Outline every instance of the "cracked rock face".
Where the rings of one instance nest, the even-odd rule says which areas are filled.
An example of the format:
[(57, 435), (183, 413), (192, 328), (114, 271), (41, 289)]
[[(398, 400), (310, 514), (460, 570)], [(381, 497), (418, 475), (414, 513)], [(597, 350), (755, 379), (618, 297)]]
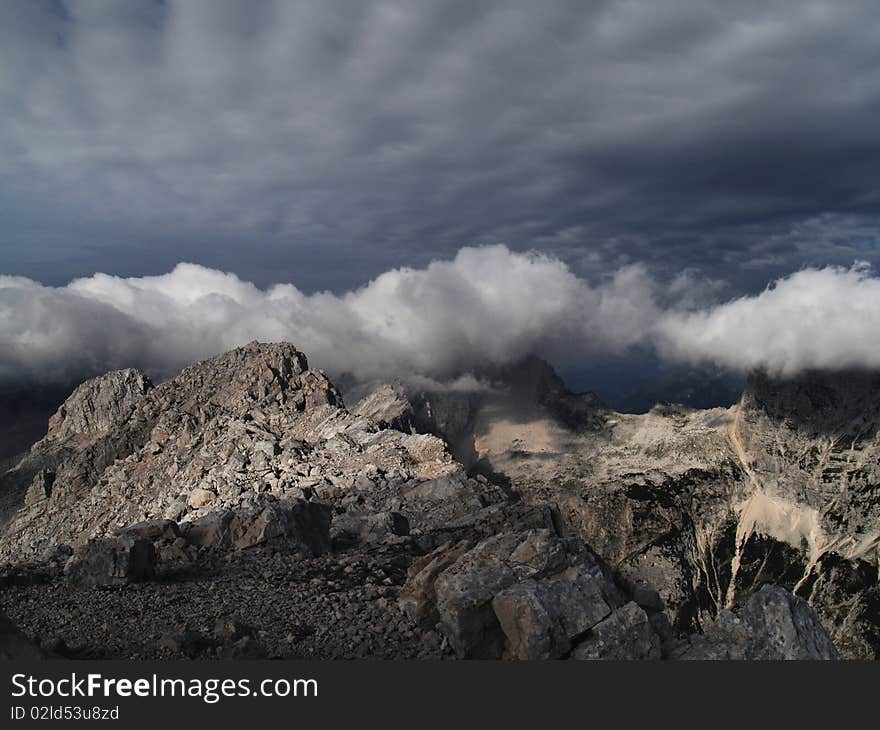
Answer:
[(457, 655), (462, 658), (495, 659), (503, 657), (522, 659), (554, 659), (568, 655), (574, 642), (611, 613), (611, 606), (623, 605), (623, 595), (585, 546), (578, 541), (561, 539), (548, 529), (498, 534), (475, 544), (444, 545), (411, 568), (408, 581), (401, 594), (401, 605), (414, 620), (436, 620)]
[(115, 426), (125, 422), (135, 406), (153, 386), (149, 379), (137, 370), (126, 369), (108, 373), (88, 381), (79, 386), (49, 420), (47, 439), (58, 441), (78, 437), (85, 439), (106, 432)]
[(674, 657), (680, 659), (815, 660), (838, 659), (838, 651), (814, 613), (805, 601), (776, 586), (765, 585), (750, 597), (738, 616), (725, 609), (708, 627), (704, 634), (692, 636), (674, 651)]

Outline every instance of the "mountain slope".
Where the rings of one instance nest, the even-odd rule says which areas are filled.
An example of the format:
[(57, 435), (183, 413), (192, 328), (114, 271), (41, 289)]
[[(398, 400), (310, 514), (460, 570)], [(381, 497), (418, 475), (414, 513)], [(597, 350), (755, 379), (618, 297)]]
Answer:
[(742, 605), (757, 588), (768, 582), (779, 582), (809, 599), (820, 611), (828, 628), (850, 656), (875, 658), (880, 650), (880, 597), (877, 584), (878, 534), (880, 527), (880, 392), (878, 376), (864, 373), (807, 374), (795, 380), (777, 381), (759, 373), (751, 376), (740, 401), (729, 409), (698, 410), (662, 403), (643, 415), (616, 413), (594, 401), (580, 412), (580, 419), (567, 418), (564, 405), (578, 396), (556, 390), (547, 393), (523, 383), (523, 371), (495, 393), (471, 398), (467, 433), (455, 435), (476, 467), (505, 478), (525, 500), (555, 502), (565, 523), (632, 582), (658, 588), (678, 628), (695, 631), (723, 609)]
[[(52, 627), (53, 617), (78, 615), (61, 627), (90, 656), (162, 656), (165, 650), (190, 655), (225, 655), (258, 636), (261, 649), (278, 656), (415, 656), (423, 638), (431, 656), (540, 658), (833, 657), (837, 653), (805, 605), (786, 594), (757, 590), (770, 581), (806, 590), (803, 569), (788, 558), (773, 575), (754, 574), (755, 546), (738, 533), (747, 514), (752, 535), (767, 536), (758, 510), (741, 507), (757, 489), (731, 436), (738, 410), (699, 411), (663, 405), (642, 416), (615, 414), (590, 393), (570, 394), (550, 367), (536, 358), (491, 372), (477, 392), (408, 392), (400, 386), (380, 385), (349, 410), (337, 388), (289, 343), (252, 344), (197, 364), (157, 387), (133, 369), (111, 373), (80, 385), (50, 420), (48, 434), (13, 468), (0, 475), (6, 522), (0, 534), (2, 607), (33, 637)], [(810, 598), (832, 626), (840, 591), (851, 601), (854, 595), (841, 581), (844, 559), (834, 573), (810, 584)], [(369, 621), (380, 623), (386, 643), (363, 639), (353, 650), (335, 635), (332, 616), (345, 617), (359, 636), (370, 637)], [(107, 635), (106, 625), (130, 626), (125, 601), (146, 605), (147, 636)], [(843, 637), (856, 655), (869, 643), (862, 615), (852, 609)], [(243, 612), (258, 634), (213, 630), (204, 622)], [(286, 615), (307, 615), (315, 640), (289, 642)], [(182, 616), (190, 617), (180, 636), (162, 638), (154, 633)], [(768, 633), (772, 627), (790, 637), (783, 652)], [(222, 585), (220, 601), (209, 593)]]

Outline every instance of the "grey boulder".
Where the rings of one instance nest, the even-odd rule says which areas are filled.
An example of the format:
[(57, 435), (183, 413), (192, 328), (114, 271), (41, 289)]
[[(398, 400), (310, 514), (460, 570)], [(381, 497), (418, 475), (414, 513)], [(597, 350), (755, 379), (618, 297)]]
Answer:
[(245, 549), (271, 542), (282, 542), (297, 549), (307, 556), (317, 556), (330, 551), (330, 535), (331, 509), (325, 505), (298, 499), (288, 500), (267, 500), (252, 507), (211, 513), (185, 526), (185, 536), (189, 543), (203, 547)]
[(358, 544), (368, 544), (379, 543), (390, 537), (397, 536), (405, 536), (409, 534), (409, 521), (401, 514), (392, 510), (367, 514), (356, 514), (346, 513), (334, 516), (330, 529), (330, 535), (334, 544), (343, 547), (352, 546)]
[(614, 612), (606, 619), (595, 626), (585, 640), (577, 646), (572, 654), (572, 659), (591, 660), (652, 660), (661, 658), (661, 649), (660, 640), (651, 625), (648, 616), (643, 609), (634, 602), (630, 602)]
[(691, 636), (686, 643), (673, 651), (672, 658), (698, 660), (831, 660), (840, 658), (838, 652), (812, 608), (802, 599), (777, 586), (765, 585), (750, 597), (738, 616), (728, 610), (723, 610), (707, 628), (705, 633)]
[(507, 639), (508, 658), (530, 660), (559, 658), (567, 654), (578, 637), (604, 619), (611, 611), (596, 578), (580, 567), (573, 567), (553, 578), (544, 581), (526, 580), (498, 593), (493, 600), (493, 610)]
[(118, 537), (93, 540), (76, 549), (65, 567), (67, 578), (73, 583), (85, 586), (104, 586), (119, 585), (146, 580), (154, 577), (157, 558), (152, 542), (135, 534), (125, 534)]

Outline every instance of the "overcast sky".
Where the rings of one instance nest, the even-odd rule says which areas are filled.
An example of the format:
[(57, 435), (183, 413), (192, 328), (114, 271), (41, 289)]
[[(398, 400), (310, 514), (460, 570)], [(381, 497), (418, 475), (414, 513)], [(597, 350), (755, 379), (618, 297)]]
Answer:
[(0, 5), (0, 270), (56, 285), (98, 271), (128, 276), (165, 273), (182, 260), (234, 272), (258, 285), (291, 281), (306, 291), (357, 287), (388, 268), (453, 257), (460, 246), (503, 242), (513, 250), (537, 249), (559, 256), (578, 274), (591, 279), (638, 261), (660, 277), (688, 268), (752, 291), (803, 266), (876, 259), (880, 156), (880, 4), (869, 2), (548, 1), (336, 2), (5, 0)]

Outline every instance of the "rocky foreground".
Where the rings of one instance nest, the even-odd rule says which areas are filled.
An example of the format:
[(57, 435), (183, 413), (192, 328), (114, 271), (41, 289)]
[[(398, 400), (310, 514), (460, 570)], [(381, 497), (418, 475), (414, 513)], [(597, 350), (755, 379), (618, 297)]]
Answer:
[[(0, 535), (0, 605), (11, 620), (0, 627), (0, 652), (12, 655), (27, 651), (74, 657), (441, 657), (535, 659), (836, 658), (832, 636), (848, 657), (876, 651), (870, 611), (877, 570), (849, 589), (820, 571), (831, 554), (845, 565), (868, 561), (877, 543), (852, 529), (848, 539), (795, 513), (792, 521), (780, 518), (761, 476), (779, 465), (739, 454), (759, 449), (731, 424), (749, 422), (750, 412), (688, 412), (669, 407), (643, 417), (612, 414), (594, 396), (571, 395), (539, 365), (496, 374), (503, 386), (492, 395), (407, 394), (400, 387), (380, 384), (349, 410), (331, 382), (290, 344), (251, 344), (186, 369), (177, 378), (156, 387), (135, 370), (113, 372), (79, 386), (49, 423), (49, 434), (0, 478), (3, 525)], [(766, 556), (767, 542), (805, 534), (814, 541), (792, 551), (819, 573), (810, 583), (788, 558), (779, 565)], [(843, 599), (815, 590), (823, 578)], [(859, 525), (877, 525), (869, 511)], [(871, 490), (873, 473), (861, 463)]]

